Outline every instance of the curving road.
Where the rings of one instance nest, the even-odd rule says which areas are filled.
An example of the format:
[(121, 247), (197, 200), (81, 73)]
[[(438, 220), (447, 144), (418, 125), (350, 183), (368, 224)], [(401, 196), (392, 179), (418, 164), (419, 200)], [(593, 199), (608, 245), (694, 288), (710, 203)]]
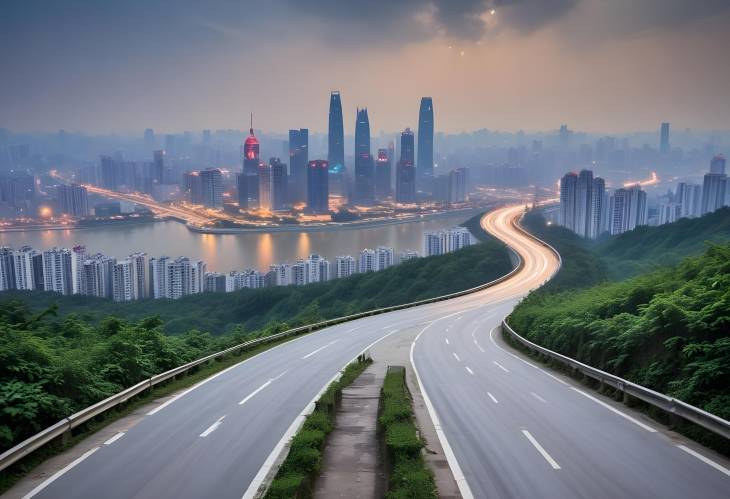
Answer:
[(661, 432), (651, 431), (653, 423), (637, 419), (581, 390), (571, 382), (554, 376), (507, 350), (490, 331), (512, 308), (516, 301), (550, 277), (559, 264), (553, 253), (512, 226), (522, 210), (521, 206), (497, 209), (483, 217), (482, 226), (520, 253), (524, 265), (509, 279), (491, 288), (457, 299), (367, 318), (329, 328), (276, 347), (222, 372), (155, 408), (127, 431), (94, 448), (31, 491), (27, 497), (104, 498), (231, 498), (252, 497), (275, 457), (319, 392), (348, 361), (384, 338), (418, 326), (420, 332), (409, 351), (440, 438), (464, 497), (726, 497), (730, 486), (730, 472), (715, 468), (675, 444)]

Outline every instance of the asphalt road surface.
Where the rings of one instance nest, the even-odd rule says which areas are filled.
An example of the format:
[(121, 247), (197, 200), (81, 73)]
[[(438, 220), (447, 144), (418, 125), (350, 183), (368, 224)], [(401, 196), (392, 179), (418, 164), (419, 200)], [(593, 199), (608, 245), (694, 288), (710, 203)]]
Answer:
[(423, 328), (410, 352), (452, 469), (464, 497), (608, 497), (724, 497), (730, 496), (730, 472), (700, 454), (675, 444), (647, 420), (631, 417), (619, 406), (607, 405), (573, 382), (560, 379), (510, 352), (490, 332), (522, 297), (551, 277), (559, 262), (550, 250), (516, 230), (512, 223), (523, 208), (515, 206), (495, 210), (484, 217), (481, 225), (520, 254), (525, 265), (511, 278), (485, 290), (456, 299), (362, 319), (328, 328), (273, 348), (212, 377), (152, 411), (127, 432), (119, 434), (85, 454), (31, 491), (26, 497), (68, 498), (231, 498), (252, 497), (276, 454), (292, 433), (305, 410), (343, 366), (375, 342), (402, 329), (417, 326)]

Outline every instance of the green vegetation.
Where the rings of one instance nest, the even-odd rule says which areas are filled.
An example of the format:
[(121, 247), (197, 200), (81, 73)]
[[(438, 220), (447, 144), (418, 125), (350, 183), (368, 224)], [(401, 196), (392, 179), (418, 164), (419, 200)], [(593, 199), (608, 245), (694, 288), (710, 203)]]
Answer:
[(303, 425), (291, 441), (289, 451), (276, 476), (266, 493), (265, 498), (272, 499), (309, 498), (313, 496), (313, 486), (320, 469), (323, 451), (327, 436), (334, 428), (337, 408), (340, 402), (343, 389), (351, 384), (373, 361), (361, 355), (356, 362), (349, 365), (343, 370), (341, 378), (329, 385), (316, 403), (313, 413), (307, 417)]
[(521, 334), (541, 345), (699, 407), (726, 419), (730, 418), (730, 244), (710, 244), (703, 255), (687, 258), (677, 266), (664, 268), (617, 283), (605, 283), (578, 291), (534, 292), (518, 306), (508, 321)]
[(64, 315), (72, 314), (87, 323), (99, 323), (107, 316), (119, 316), (130, 322), (141, 321), (150, 316), (158, 316), (162, 321), (161, 327), (167, 334), (182, 334), (192, 329), (209, 332), (216, 335), (232, 332), (241, 327), (252, 330), (283, 322), (293, 325), (309, 323), (377, 308), (405, 303), (458, 291), (488, 282), (509, 272), (512, 267), (502, 243), (492, 240), (446, 255), (411, 260), (384, 271), (357, 275), (328, 282), (299, 287), (276, 287), (254, 290), (246, 289), (231, 293), (207, 293), (185, 297), (178, 300), (143, 300), (139, 302), (120, 303), (83, 296), (63, 296), (47, 292), (5, 292), (5, 296), (24, 301), (31, 311), (40, 312), (55, 304), (59, 306), (58, 313)]
[(426, 465), (421, 453), (424, 445), (415, 425), (411, 398), (406, 385), (404, 368), (397, 369), (391, 368), (386, 375), (381, 392), (380, 407), (380, 415), (378, 421), (379, 429), (383, 434), (388, 457), (390, 476), (389, 475), (387, 498), (391, 499), (424, 498), (437, 498), (437, 492), (433, 477)]

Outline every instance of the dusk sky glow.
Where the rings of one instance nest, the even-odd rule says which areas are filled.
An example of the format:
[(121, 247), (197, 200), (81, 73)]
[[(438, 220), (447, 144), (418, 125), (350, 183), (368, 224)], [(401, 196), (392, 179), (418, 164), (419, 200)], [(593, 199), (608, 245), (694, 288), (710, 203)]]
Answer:
[(353, 132), (356, 107), (368, 107), (373, 134), (416, 126), (420, 96), (433, 96), (437, 131), (456, 132), (483, 128), (507, 130), (548, 130), (567, 122), (571, 128), (602, 133), (652, 129), (665, 120), (679, 128), (730, 129), (730, 66), (727, 54), (730, 43), (730, 3), (726, 0), (414, 0), (351, 2), (332, 0), (171, 1), (5, 0), (0, 7), (0, 126), (13, 130), (56, 130), (137, 133), (148, 126), (164, 132), (191, 129), (248, 128), (249, 112), (253, 112), (257, 129), (282, 132), (299, 126), (325, 132), (330, 90), (341, 90), (347, 134)]

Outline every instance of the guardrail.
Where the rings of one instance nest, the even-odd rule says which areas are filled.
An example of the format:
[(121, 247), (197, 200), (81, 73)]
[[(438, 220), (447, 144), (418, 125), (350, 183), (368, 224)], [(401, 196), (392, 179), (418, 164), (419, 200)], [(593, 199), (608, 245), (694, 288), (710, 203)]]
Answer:
[[(630, 395), (673, 416), (679, 417), (698, 425), (707, 430), (730, 440), (730, 422), (689, 404), (595, 368), (563, 355), (540, 346), (522, 337), (511, 328), (505, 318), (502, 322), (502, 331), (528, 349), (546, 357), (572, 369), (574, 373), (580, 373), (599, 382), (602, 386), (607, 385), (622, 393), (625, 402)], [(552, 246), (526, 231), (518, 224), (513, 221), (513, 227), (528, 237), (548, 248), (556, 255), (559, 261), (559, 265), (550, 278), (556, 274), (562, 265), (561, 255)]]
[(152, 377), (107, 398), (64, 419), (21, 442), (0, 455), (0, 472), (4, 469), (41, 447), (59, 437), (66, 435), (73, 429), (108, 410), (113, 408), (152, 387), (186, 372), (193, 368), (235, 352), (240, 353), (248, 349), (274, 341), (307, 333), (346, 322), (381, 314), (447, 300), (478, 292), (507, 280), (522, 269), (524, 265), (521, 257), (517, 266), (507, 274), (487, 283), (462, 291), (409, 303), (386, 307), (332, 319), (309, 325), (294, 328), (268, 336), (251, 340), (196, 360)]
[(624, 397), (631, 396), (636, 398), (673, 416), (677, 416), (696, 424), (720, 436), (730, 439), (730, 422), (696, 407), (681, 401), (606, 372), (592, 367), (566, 356), (540, 346), (524, 338), (515, 332), (504, 320), (502, 326), (502, 331), (528, 349), (563, 365), (569, 368), (575, 373), (579, 373), (597, 381), (603, 385), (607, 385), (624, 394)]

